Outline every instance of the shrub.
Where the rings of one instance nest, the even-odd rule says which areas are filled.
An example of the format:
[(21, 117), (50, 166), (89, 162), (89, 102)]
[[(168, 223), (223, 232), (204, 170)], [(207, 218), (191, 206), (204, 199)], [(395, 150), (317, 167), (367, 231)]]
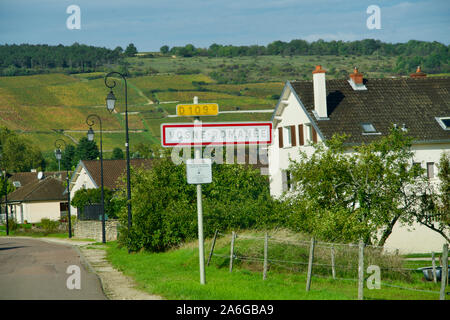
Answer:
[(51, 220), (47, 218), (42, 218), (40, 224), (42, 229), (44, 229), (44, 232), (47, 233), (51, 233), (57, 231), (59, 224), (59, 222), (57, 221)]
[[(197, 221), (196, 186), (187, 184), (185, 170), (185, 165), (175, 165), (169, 156), (155, 159), (152, 170), (133, 170), (131, 175), (133, 216), (132, 227), (129, 232), (127, 227), (120, 230), (119, 243), (132, 251), (144, 249), (151, 251), (163, 251), (182, 243), (196, 238), (198, 230)], [(276, 226), (281, 226), (284, 222), (280, 204), (270, 197), (267, 178), (260, 175), (259, 171), (249, 166), (235, 165), (219, 165), (213, 164), (213, 180), (211, 184), (204, 185), (202, 190), (203, 198), (204, 237), (211, 237), (216, 229), (223, 231), (234, 229), (253, 228), (266, 228)], [(119, 215), (121, 225), (127, 226), (127, 213), (125, 207)], [(121, 197), (126, 198), (126, 189), (121, 189)]]

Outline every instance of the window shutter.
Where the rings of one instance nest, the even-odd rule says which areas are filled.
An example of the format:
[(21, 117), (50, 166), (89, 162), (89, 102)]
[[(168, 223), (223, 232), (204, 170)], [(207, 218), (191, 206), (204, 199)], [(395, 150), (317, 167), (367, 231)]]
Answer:
[(291, 128), (291, 146), (296, 146), (296, 134), (295, 125), (292, 125)]
[(317, 143), (317, 133), (315, 129), (313, 129), (315, 128), (311, 126), (312, 132), (312, 139), (313, 143)]
[(301, 125), (298, 125), (299, 137), (299, 146), (304, 145), (304, 135), (303, 124), (299, 124)]
[(283, 128), (281, 127), (278, 128), (279, 142), (279, 147), (282, 148), (283, 148)]

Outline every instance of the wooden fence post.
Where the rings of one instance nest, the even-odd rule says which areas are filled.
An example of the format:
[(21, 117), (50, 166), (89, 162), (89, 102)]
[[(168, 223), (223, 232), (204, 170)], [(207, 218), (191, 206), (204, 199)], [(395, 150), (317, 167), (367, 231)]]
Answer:
[(359, 246), (359, 253), (358, 272), (358, 300), (363, 300), (364, 282), (364, 242), (360, 239)]
[(335, 253), (334, 246), (331, 246), (331, 259), (332, 275), (333, 279), (336, 279), (335, 261)]
[(441, 270), (441, 285), (440, 296), (440, 300), (445, 300), (446, 291), (446, 287), (448, 279), (448, 245), (446, 242), (443, 247), (442, 259)]
[(232, 272), (233, 264), (234, 248), (234, 244), (236, 235), (234, 231), (232, 231), (231, 247), (230, 254), (230, 265), (229, 269), (230, 273)]
[(436, 263), (435, 254), (436, 253), (432, 252), (432, 271), (433, 279), (434, 283), (437, 283), (436, 268)]
[(268, 234), (266, 231), (265, 235), (264, 250), (264, 258), (263, 275), (263, 280), (265, 280), (267, 275), (268, 257)]
[(209, 266), (213, 253), (216, 241), (217, 236), (218, 234), (218, 230), (216, 229), (213, 240), (209, 255), (207, 262), (207, 266)]
[(307, 280), (306, 287), (306, 291), (310, 291), (311, 282), (312, 278), (312, 269), (314, 256), (314, 252), (315, 240), (313, 236), (311, 239), (309, 258), (308, 267)]

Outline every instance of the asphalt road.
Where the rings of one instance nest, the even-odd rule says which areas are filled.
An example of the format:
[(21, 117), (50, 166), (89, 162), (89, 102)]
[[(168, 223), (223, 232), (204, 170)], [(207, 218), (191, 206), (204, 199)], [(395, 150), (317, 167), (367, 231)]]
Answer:
[(47, 242), (35, 239), (25, 239), (10, 237), (0, 237), (0, 300), (105, 300), (99, 279), (96, 275), (88, 270), (83, 263), (77, 250), (69, 246)]

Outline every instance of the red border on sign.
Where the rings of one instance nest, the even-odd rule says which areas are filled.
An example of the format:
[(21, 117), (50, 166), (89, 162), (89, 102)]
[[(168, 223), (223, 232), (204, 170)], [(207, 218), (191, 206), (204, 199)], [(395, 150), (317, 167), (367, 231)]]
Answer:
[[(219, 146), (222, 145), (253, 144), (272, 144), (272, 123), (270, 122), (238, 123), (221, 123), (191, 124), (161, 124), (162, 138), (162, 146), (168, 147), (179, 146), (198, 146), (215, 145)], [(178, 128), (195, 127), (216, 127), (239, 126), (269, 126), (270, 130), (270, 139), (267, 141), (263, 141), (251, 142), (253, 141), (237, 142), (238, 141), (231, 142), (209, 143), (210, 142), (194, 143), (166, 143), (166, 135), (165, 128)]]

